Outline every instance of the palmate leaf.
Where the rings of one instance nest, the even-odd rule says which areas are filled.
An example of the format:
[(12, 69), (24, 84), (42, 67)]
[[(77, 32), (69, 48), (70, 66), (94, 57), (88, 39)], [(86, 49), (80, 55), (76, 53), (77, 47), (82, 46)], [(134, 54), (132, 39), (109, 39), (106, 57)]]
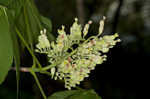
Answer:
[(0, 84), (3, 82), (11, 66), (13, 59), (13, 55), (12, 42), (9, 30), (9, 26), (8, 19), (6, 12), (6, 8), (5, 8), (1, 6), (0, 7)]

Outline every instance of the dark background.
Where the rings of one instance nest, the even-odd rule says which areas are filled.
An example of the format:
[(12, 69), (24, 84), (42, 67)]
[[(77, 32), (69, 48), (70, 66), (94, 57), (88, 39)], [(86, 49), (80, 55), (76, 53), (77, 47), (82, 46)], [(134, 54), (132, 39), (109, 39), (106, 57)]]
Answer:
[[(101, 65), (97, 65), (96, 69), (90, 73), (90, 77), (85, 79), (80, 86), (87, 89), (93, 88), (103, 99), (137, 99), (137, 93), (140, 89), (138, 88), (143, 84), (140, 84), (144, 76), (143, 71), (145, 72), (146, 64), (148, 65), (150, 54), (150, 0), (34, 0), (37, 6), (40, 13), (52, 21), (52, 33), (57, 37), (57, 29), (61, 27), (62, 24), (66, 26), (67, 30), (69, 30), (69, 28), (73, 22), (74, 18), (78, 17), (81, 24), (84, 25), (88, 20), (92, 20), (94, 22), (91, 26), (90, 31), (91, 35), (96, 34), (98, 30), (99, 20), (102, 19), (102, 15), (107, 17), (106, 21), (105, 28), (103, 35), (109, 34), (113, 34), (117, 32), (120, 35), (121, 43), (119, 43), (107, 54), (109, 59)], [(25, 98), (32, 99), (42, 99), (39, 97), (40, 93), (38, 89), (34, 83), (34, 80), (29, 73), (21, 73), (21, 89), (22, 99), (27, 99)], [(16, 87), (15, 76), (15, 71), (10, 71), (8, 76), (5, 82), (0, 88), (0, 99), (5, 99), (6, 98), (2, 98), (7, 92), (9, 96), (15, 96), (16, 92), (15, 91)], [(49, 95), (56, 91), (63, 90), (63, 85), (58, 82), (54, 81), (50, 79), (44, 75), (39, 75), (41, 83), (44, 87), (45, 92)], [(25, 54), (22, 56), (26, 57), (25, 63), (30, 63), (28, 59), (31, 55)], [(46, 59), (44, 55), (40, 55), (39, 58), (44, 65), (45, 59)], [(8, 98), (7, 99), (16, 99), (14, 98)]]

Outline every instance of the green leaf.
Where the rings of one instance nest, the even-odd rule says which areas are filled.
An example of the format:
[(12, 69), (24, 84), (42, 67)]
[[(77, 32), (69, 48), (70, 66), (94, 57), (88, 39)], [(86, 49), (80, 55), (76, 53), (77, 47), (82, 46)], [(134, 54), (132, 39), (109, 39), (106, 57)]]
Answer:
[(10, 1), (8, 6), (9, 10), (14, 10), (15, 11), (15, 15), (16, 17), (20, 15), (19, 14), (23, 13), (21, 11), (21, 9), (24, 4), (24, 1), (26, 0), (8, 0)]
[(72, 90), (70, 91), (65, 91), (57, 92), (48, 97), (48, 99), (103, 99), (97, 95), (96, 92), (95, 92), (92, 90)]
[[(22, 35), (27, 43), (31, 46), (31, 50), (32, 49), (32, 45), (36, 44), (37, 43), (37, 39), (40, 33), (40, 30), (44, 30), (42, 29), (46, 28), (48, 33), (47, 33), (50, 40), (52, 40), (50, 39), (54, 40), (54, 36), (50, 33), (52, 25), (51, 26), (51, 22), (50, 20), (46, 18), (41, 16), (38, 11), (33, 1), (33, 0), (21, 0), (23, 1), (24, 1), (23, 7), (20, 3), (20, 5), (15, 4), (19, 7), (17, 8), (21, 8), (18, 6), (22, 6), (20, 14), (17, 14), (20, 16), (17, 16), (17, 20), (15, 22), (17, 27), (22, 34)], [(23, 48), (24, 48), (23, 44), (22, 47)], [(18, 0), (20, 1), (22, 1), (20, 0)]]
[(47, 29), (47, 34), (50, 41), (56, 40), (54, 39), (56, 38), (52, 35), (51, 31), (52, 33), (52, 25), (51, 20), (41, 15), (40, 17), (41, 17), (42, 26)]
[(9, 27), (8, 18), (6, 14), (6, 8), (2, 7), (0, 7), (0, 84), (3, 82), (11, 66), (13, 59), (13, 55), (12, 42), (11, 37), (9, 31)]
[(51, 21), (47, 18), (41, 15), (41, 20), (44, 26), (49, 29), (49, 32), (53, 31), (52, 30), (52, 25)]
[(9, 4), (12, 0), (0, 0), (0, 5), (8, 6)]
[[(19, 96), (20, 92), (19, 94), (20, 89), (19, 91), (20, 86), (19, 88), (20, 84), (19, 85), (20, 81), (20, 59), (19, 55), (20, 55), (18, 50), (14, 50), (14, 56), (16, 69), (16, 73), (17, 87), (17, 99), (19, 99)], [(17, 42), (14, 42), (14, 46), (16, 43), (17, 45), (16, 45), (18, 49), (18, 46)]]
[(12, 33), (13, 47), (14, 56), (14, 60), (16, 69), (16, 74), (17, 88), (17, 99), (19, 99), (19, 93), (20, 89), (19, 91), (20, 86), (19, 88), (20, 76), (20, 57), (19, 48), (19, 44), (18, 44), (16, 35), (13, 35), (15, 32), (12, 32)]
[(72, 90), (70, 91), (65, 91), (57, 92), (48, 97), (48, 99), (68, 99), (68, 97), (70, 97), (72, 95), (76, 93), (80, 93), (82, 91), (78, 90)]
[(20, 95), (19, 91), (20, 93), (19, 87), (20, 89), (19, 85), (20, 79), (20, 48), (18, 39), (15, 31), (14, 30), (15, 26), (14, 19), (14, 14), (13, 10), (8, 10), (7, 12), (9, 21), (10, 29), (11, 36), (13, 45), (14, 60), (14, 63), (16, 64), (14, 64), (16, 68), (16, 75), (17, 89), (17, 99), (19, 99), (19, 93)]
[(89, 91), (85, 91), (78, 93), (77, 93), (69, 97), (68, 99), (103, 99), (97, 95), (96, 92), (95, 92), (92, 90), (87, 90)]

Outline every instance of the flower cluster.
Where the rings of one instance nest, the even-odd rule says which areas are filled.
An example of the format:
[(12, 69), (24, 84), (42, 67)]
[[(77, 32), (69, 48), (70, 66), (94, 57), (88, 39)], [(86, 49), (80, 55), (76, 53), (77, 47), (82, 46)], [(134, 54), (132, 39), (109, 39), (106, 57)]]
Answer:
[(46, 35), (46, 30), (41, 31), (41, 34), (38, 39), (39, 43), (35, 46), (37, 47), (36, 51), (40, 53), (46, 53), (49, 59), (50, 66), (51, 66), (49, 70), (50, 70), (51, 76), (53, 78), (56, 80), (58, 79), (66, 81), (65, 82), (65, 87), (69, 89), (71, 89), (71, 87), (74, 87), (82, 81), (83, 81), (85, 77), (88, 77), (91, 70), (95, 69), (96, 64), (102, 64), (106, 59), (106, 55), (105, 55), (109, 50), (111, 48), (118, 42), (120, 42), (120, 39), (115, 39), (119, 36), (118, 35), (117, 33), (113, 35), (108, 35), (101, 37), (100, 38), (100, 34), (103, 32), (105, 16), (100, 22), (99, 33), (95, 36), (90, 37), (86, 40), (85, 38), (88, 32), (89, 26), (92, 22), (93, 21), (89, 21), (85, 26), (82, 32), (82, 26), (78, 24), (78, 20), (79, 19), (75, 18), (75, 21), (70, 29), (70, 34), (66, 34), (64, 25), (61, 27), (63, 28), (58, 30), (58, 34), (59, 34), (56, 40), (56, 41), (49, 42)]

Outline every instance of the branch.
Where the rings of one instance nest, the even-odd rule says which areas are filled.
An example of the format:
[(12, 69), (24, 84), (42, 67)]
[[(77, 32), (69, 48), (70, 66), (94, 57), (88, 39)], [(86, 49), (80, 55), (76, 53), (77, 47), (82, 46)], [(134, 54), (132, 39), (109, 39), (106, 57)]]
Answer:
[[(29, 67), (20, 67), (20, 71), (23, 72), (30, 72)], [(10, 70), (16, 71), (16, 67), (12, 67)]]

